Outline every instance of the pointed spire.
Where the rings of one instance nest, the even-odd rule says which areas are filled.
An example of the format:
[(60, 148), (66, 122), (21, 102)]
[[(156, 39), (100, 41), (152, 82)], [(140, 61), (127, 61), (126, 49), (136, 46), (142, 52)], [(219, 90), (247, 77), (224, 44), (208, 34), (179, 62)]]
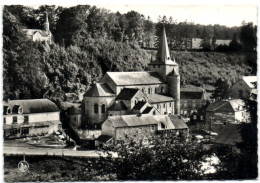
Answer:
[(166, 35), (165, 28), (164, 24), (163, 26), (163, 31), (161, 39), (159, 45), (159, 47), (156, 58), (158, 61), (166, 62), (164, 61), (169, 60), (171, 59), (168, 46)]
[(48, 12), (46, 10), (46, 18), (45, 22), (48, 23), (49, 23), (48, 18)]
[(49, 31), (49, 27), (48, 14), (46, 10), (46, 17), (44, 25), (44, 29), (45, 31)]

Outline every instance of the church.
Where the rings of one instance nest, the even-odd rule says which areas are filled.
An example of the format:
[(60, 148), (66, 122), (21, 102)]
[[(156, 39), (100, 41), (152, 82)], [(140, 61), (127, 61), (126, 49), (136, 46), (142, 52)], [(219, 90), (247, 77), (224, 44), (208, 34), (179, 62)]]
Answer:
[(81, 108), (82, 112), (80, 117), (82, 121), (87, 128), (100, 128), (104, 121), (109, 117), (115, 116), (130, 115), (136, 114), (141, 116), (142, 114), (155, 115), (180, 115), (180, 80), (179, 67), (174, 58), (174, 57), (171, 58), (168, 46), (165, 29), (163, 28), (158, 50), (155, 61), (152, 58), (148, 66), (148, 71), (128, 72), (108, 72), (103, 76), (99, 82), (93, 84), (93, 85), (84, 95)]
[(27, 36), (28, 37), (34, 41), (34, 42), (37, 41), (44, 41), (50, 44), (53, 44), (53, 36), (50, 30), (49, 25), (48, 17), (48, 13), (46, 13), (46, 16), (44, 24), (44, 28), (43, 30), (39, 29), (23, 29), (25, 32)]

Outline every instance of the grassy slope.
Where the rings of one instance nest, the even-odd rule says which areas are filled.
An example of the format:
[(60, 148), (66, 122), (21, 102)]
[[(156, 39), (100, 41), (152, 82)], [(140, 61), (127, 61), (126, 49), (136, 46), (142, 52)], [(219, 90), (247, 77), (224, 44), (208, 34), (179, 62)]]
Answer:
[[(174, 55), (176, 61), (180, 67), (181, 80), (182, 84), (184, 83), (198, 86), (203, 85), (209, 88), (213, 85), (218, 78), (224, 79), (228, 81), (230, 85), (234, 84), (240, 76), (246, 75), (250, 75), (251, 68), (249, 65), (249, 61), (250, 59), (253, 63), (256, 58), (256, 54), (245, 55), (239, 54), (224, 53), (206, 52), (196, 52), (172, 51), (170, 55)], [(146, 51), (155, 58), (157, 51), (150, 51)]]

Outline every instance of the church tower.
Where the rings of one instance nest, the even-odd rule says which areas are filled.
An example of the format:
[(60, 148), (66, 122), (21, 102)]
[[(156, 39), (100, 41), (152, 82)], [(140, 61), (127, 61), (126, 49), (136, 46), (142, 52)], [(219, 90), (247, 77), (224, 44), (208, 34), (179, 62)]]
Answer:
[(171, 59), (166, 36), (165, 28), (163, 25), (163, 30), (159, 45), (158, 51), (156, 56), (156, 60), (154, 62), (151, 58), (151, 62), (148, 65), (149, 71), (156, 72), (168, 83), (168, 93), (174, 98), (175, 102), (175, 114), (180, 114), (180, 82), (179, 67), (177, 63), (175, 62), (175, 58)]
[(49, 24), (48, 17), (48, 13), (46, 11), (46, 17), (44, 25), (44, 29), (45, 31), (49, 31)]

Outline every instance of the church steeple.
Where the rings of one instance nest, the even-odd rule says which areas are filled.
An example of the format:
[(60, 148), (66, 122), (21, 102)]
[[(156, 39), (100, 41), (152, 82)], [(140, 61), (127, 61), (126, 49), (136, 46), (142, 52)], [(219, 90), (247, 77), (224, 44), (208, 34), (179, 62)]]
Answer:
[(44, 25), (44, 29), (45, 31), (49, 31), (49, 24), (48, 17), (48, 13), (46, 11), (46, 17)]
[(157, 61), (165, 62), (167, 60), (171, 60), (170, 55), (170, 54), (167, 41), (165, 29), (165, 26), (163, 25), (162, 37), (161, 37), (158, 50), (157, 55), (156, 57)]

